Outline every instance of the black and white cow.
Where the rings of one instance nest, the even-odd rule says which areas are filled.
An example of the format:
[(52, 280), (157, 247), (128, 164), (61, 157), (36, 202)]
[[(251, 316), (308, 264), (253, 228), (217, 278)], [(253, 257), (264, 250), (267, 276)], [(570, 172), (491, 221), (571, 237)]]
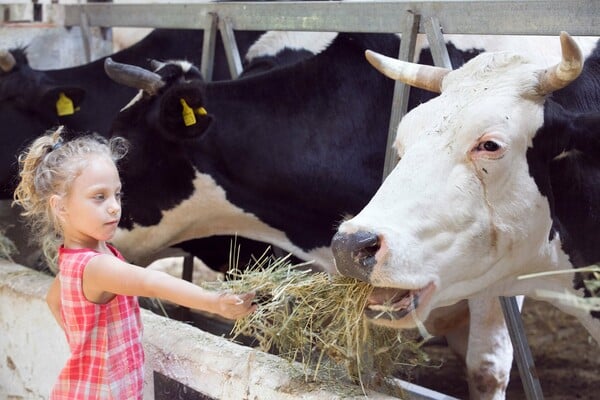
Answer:
[[(600, 44), (588, 58), (582, 70), (583, 56), (571, 37), (564, 33), (561, 37), (562, 61), (552, 68), (536, 65), (528, 57), (509, 52), (481, 54), (456, 71), (451, 71), (401, 62), (370, 52), (366, 56), (382, 73), (411, 85), (439, 92), (439, 96), (408, 113), (400, 123), (394, 145), (401, 160), (368, 204), (354, 217), (342, 223), (332, 241), (338, 272), (372, 283), (376, 288), (365, 311), (376, 323), (402, 328), (415, 326), (418, 320), (428, 319), (431, 310), (468, 299), (472, 314), (496, 296), (526, 295), (541, 298), (539, 289), (585, 296), (580, 277), (573, 273), (519, 280), (522, 274), (570, 269), (600, 262), (600, 128)], [(472, 329), (467, 358), (480, 358), (482, 371), (505, 368), (479, 347), (498, 340), (487, 332)], [(577, 317), (596, 341), (600, 341), (600, 322), (587, 311), (569, 304), (554, 302), (557, 307)], [(504, 397), (480, 377), (472, 374), (475, 369), (469, 371), (472, 385), (479, 386), (483, 397)], [(481, 317), (494, 323), (494, 315), (486, 313)]]

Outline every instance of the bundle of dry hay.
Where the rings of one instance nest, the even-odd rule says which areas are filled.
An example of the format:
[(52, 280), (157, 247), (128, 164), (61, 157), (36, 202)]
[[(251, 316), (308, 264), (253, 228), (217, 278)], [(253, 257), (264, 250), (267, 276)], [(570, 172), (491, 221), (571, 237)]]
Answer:
[(426, 365), (429, 361), (417, 340), (418, 335), (412, 332), (412, 339), (408, 333), (372, 325), (363, 317), (363, 311), (372, 288), (369, 284), (351, 278), (312, 272), (306, 269), (308, 264), (291, 264), (289, 256), (277, 259), (263, 255), (244, 269), (234, 268), (229, 272), (227, 281), (218, 283), (206, 283), (208, 288), (221, 290), (226, 289), (236, 293), (251, 291), (256, 292), (257, 311), (249, 316), (236, 322), (233, 329), (234, 338), (241, 335), (255, 338), (263, 351), (271, 351), (290, 361), (299, 361), (303, 367), (306, 380), (337, 379), (345, 376), (365, 387), (383, 386), (383, 378), (388, 377), (393, 373), (404, 372), (417, 365)]

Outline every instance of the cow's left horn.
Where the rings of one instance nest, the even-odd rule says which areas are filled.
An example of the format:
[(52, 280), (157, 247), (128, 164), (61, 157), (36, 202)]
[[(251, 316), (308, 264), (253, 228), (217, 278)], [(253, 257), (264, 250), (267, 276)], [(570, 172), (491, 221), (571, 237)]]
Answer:
[(0, 68), (5, 72), (10, 72), (14, 67), (16, 65), (16, 61), (13, 55), (8, 51), (4, 49), (0, 49)]
[(538, 90), (540, 94), (545, 95), (562, 88), (566, 86), (577, 78), (581, 72), (583, 67), (583, 58), (582, 53), (579, 47), (572, 37), (567, 33), (563, 31), (560, 35), (561, 48), (562, 52), (562, 60), (556, 65), (543, 71), (540, 73)]
[(367, 49), (365, 55), (370, 64), (374, 66), (379, 71), (388, 77), (400, 81), (411, 86), (437, 93), (441, 93), (441, 86), (443, 78), (451, 71), (449, 69), (412, 63), (385, 56)]
[(115, 62), (108, 56), (105, 60), (104, 67), (105, 71), (110, 78), (116, 82), (134, 88), (143, 90), (149, 94), (152, 95), (156, 94), (161, 87), (165, 84), (160, 75), (137, 66)]

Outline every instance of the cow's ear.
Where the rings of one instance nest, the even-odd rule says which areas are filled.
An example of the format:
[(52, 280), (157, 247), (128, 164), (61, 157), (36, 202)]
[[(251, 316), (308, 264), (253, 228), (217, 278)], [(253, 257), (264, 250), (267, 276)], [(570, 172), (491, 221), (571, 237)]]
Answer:
[(194, 83), (180, 85), (171, 89), (164, 94), (161, 101), (159, 118), (161, 126), (171, 140), (183, 140), (196, 138), (204, 133), (209, 129), (213, 122), (213, 118), (204, 107), (201, 91)]
[(45, 90), (41, 96), (39, 106), (44, 113), (48, 113), (57, 117), (67, 117), (76, 114), (79, 110), (85, 96), (85, 90), (77, 87), (56, 87)]

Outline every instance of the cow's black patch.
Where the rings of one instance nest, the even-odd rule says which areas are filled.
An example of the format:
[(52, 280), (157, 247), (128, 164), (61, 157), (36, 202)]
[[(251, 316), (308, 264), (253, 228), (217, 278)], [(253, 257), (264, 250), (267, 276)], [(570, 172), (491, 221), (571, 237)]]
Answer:
[[(553, 222), (550, 240), (558, 232), (564, 249), (574, 267), (583, 267), (600, 261), (600, 247), (597, 242), (600, 235), (600, 44), (586, 61), (581, 75), (575, 82), (565, 88), (554, 93), (547, 100), (544, 106), (544, 125), (539, 129), (527, 154), (530, 172), (540, 191), (549, 201)], [(577, 289), (584, 288), (586, 297), (592, 295), (583, 285), (581, 276), (577, 275), (574, 284)], [(600, 317), (600, 312), (594, 312), (593, 316)]]

